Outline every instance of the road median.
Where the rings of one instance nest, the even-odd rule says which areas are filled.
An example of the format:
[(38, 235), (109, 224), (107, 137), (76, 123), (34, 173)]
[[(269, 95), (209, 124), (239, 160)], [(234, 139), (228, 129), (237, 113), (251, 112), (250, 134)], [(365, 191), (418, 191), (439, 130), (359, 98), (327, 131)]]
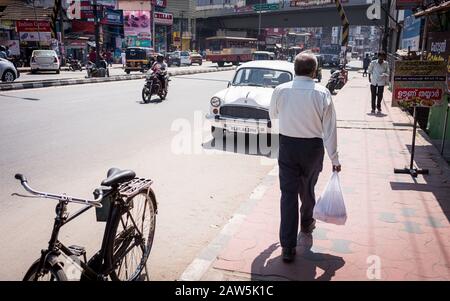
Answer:
[[(4, 84), (0, 84), (0, 91), (18, 90), (25, 89), (43, 88), (56, 86), (77, 85), (82, 84), (97, 83), (117, 81), (132, 80), (144, 79), (146, 74), (139, 74), (137, 75), (117, 75), (108, 77), (96, 78), (65, 79), (60, 79), (44, 81), (16, 82)], [(186, 75), (202, 73), (215, 72), (233, 70), (236, 68), (233, 65), (232, 67), (206, 68), (197, 69), (173, 70), (168, 72), (170, 76)]]

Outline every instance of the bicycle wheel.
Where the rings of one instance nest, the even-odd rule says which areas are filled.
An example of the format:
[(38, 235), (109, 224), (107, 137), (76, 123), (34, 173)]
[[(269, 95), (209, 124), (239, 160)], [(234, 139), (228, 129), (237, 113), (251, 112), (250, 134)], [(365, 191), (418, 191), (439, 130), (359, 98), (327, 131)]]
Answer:
[(155, 206), (156, 202), (152, 193), (148, 194), (143, 191), (129, 201), (131, 205), (130, 209), (121, 215), (115, 225), (115, 230), (111, 231), (111, 235), (110, 240), (112, 243), (108, 249), (107, 259), (110, 266), (116, 267), (110, 275), (112, 281), (130, 281), (137, 280), (144, 268), (151, 250), (155, 231), (156, 219), (156, 210)]
[[(59, 265), (51, 266), (48, 263), (44, 269), (44, 274), (40, 276), (37, 280), (38, 281), (67, 281), (67, 278), (63, 270)], [(38, 270), (39, 263), (39, 259), (34, 262), (25, 275), (23, 281), (34, 281), (35, 279), (36, 274)]]

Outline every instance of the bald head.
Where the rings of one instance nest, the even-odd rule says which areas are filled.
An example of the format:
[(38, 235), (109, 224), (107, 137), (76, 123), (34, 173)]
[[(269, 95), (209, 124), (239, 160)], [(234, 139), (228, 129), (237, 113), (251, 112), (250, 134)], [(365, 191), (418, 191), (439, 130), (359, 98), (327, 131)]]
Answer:
[(294, 66), (296, 75), (299, 76), (307, 76), (314, 77), (318, 64), (316, 56), (312, 53), (307, 52), (303, 52), (298, 54), (295, 58)]

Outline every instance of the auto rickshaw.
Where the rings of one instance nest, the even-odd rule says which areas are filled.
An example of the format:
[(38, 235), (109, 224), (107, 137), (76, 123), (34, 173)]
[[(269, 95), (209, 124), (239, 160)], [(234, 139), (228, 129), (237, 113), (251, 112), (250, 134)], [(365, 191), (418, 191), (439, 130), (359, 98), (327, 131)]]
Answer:
[(125, 52), (126, 63), (124, 71), (128, 74), (132, 71), (137, 71), (146, 72), (152, 65), (155, 59), (154, 56), (154, 52), (153, 48), (143, 47), (128, 47)]
[(315, 54), (318, 63), (316, 75), (316, 79), (319, 81), (317, 82), (321, 82), (322, 76), (323, 59), (323, 57), (319, 54)]

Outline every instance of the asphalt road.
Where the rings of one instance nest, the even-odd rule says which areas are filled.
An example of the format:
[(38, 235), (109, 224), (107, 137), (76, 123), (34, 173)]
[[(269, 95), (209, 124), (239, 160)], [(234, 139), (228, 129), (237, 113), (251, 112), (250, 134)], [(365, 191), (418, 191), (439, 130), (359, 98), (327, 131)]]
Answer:
[[(39, 256), (41, 249), (46, 247), (53, 222), (55, 201), (14, 197), (10, 193), (24, 191), (13, 177), (19, 171), (28, 177), (30, 185), (40, 190), (67, 194), (89, 198), (111, 167), (128, 168), (136, 171), (138, 176), (152, 178), (159, 206), (155, 239), (148, 265), (151, 280), (176, 280), (192, 260), (214, 237), (275, 163), (275, 159), (260, 155), (256, 155), (242, 147), (224, 149), (214, 146), (204, 116), (208, 109), (210, 97), (219, 90), (225, 88), (234, 71), (172, 77), (169, 94), (167, 101), (142, 104), (141, 99), (142, 80), (13, 91), (0, 93), (0, 200), (0, 229), (2, 229), (0, 259), (0, 280), (20, 280), (29, 265)], [(99, 249), (105, 223), (95, 222), (94, 209), (62, 228), (59, 239), (68, 245), (74, 244), (85, 246), (89, 257)], [(324, 83), (329, 76), (329, 71), (324, 70)], [(71, 212), (80, 205), (72, 205)]]

